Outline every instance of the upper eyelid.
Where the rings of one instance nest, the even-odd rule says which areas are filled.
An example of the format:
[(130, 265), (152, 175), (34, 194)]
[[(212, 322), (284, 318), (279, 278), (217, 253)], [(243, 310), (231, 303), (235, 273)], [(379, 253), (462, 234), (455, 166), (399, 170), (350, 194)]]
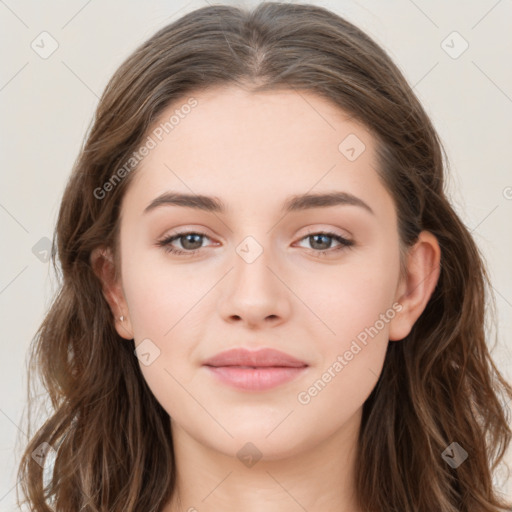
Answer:
[[(307, 236), (311, 234), (324, 233), (328, 233), (343, 237), (348, 238), (352, 237), (352, 234), (346, 229), (331, 227), (307, 227), (307, 232), (303, 234), (301, 238)], [(169, 238), (173, 236), (189, 234), (194, 233), (203, 235), (210, 238), (215, 238), (215, 235), (210, 235), (206, 232), (210, 229), (201, 226), (197, 228), (190, 227), (178, 228), (178, 231), (174, 231), (170, 230), (170, 232), (160, 237), (162, 239)], [(336, 231), (341, 230), (346, 233)]]

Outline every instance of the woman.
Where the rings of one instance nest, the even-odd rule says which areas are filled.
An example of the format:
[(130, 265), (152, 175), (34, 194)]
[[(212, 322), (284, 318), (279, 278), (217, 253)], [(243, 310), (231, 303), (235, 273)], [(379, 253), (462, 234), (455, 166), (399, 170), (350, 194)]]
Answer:
[[(32, 437), (19, 468), (24, 493), (35, 511), (48, 510), (45, 498), (55, 510), (164, 511), (220, 510), (397, 511), (495, 512), (507, 507), (493, 487), (492, 472), (503, 456), (512, 436), (500, 394), (511, 400), (512, 389), (493, 364), (486, 342), (484, 314), (490, 288), (480, 252), (445, 195), (442, 145), (430, 120), (397, 67), (377, 44), (354, 25), (321, 7), (303, 4), (264, 3), (251, 11), (220, 5), (197, 9), (159, 31), (131, 55), (115, 73), (100, 101), (94, 122), (68, 183), (59, 213), (53, 257), (62, 266), (62, 287), (34, 341), (33, 356), (56, 412)], [(46, 499), (43, 493), (43, 466), (46, 454), (55, 458)]]

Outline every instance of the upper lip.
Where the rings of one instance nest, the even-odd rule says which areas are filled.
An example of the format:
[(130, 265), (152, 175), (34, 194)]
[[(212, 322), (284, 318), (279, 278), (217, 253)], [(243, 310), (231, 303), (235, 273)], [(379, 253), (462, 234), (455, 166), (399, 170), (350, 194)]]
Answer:
[(243, 348), (234, 348), (219, 353), (205, 361), (203, 365), (219, 367), (224, 366), (275, 367), (304, 367), (308, 364), (292, 356), (283, 352), (269, 348), (265, 348), (253, 351)]

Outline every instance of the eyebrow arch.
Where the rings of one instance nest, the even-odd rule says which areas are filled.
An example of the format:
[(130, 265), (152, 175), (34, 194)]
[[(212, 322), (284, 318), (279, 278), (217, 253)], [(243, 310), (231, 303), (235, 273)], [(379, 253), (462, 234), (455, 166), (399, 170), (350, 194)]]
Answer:
[[(347, 192), (335, 192), (311, 194), (302, 194), (290, 196), (285, 202), (282, 209), (285, 213), (323, 207), (329, 207), (339, 205), (351, 205), (361, 207), (374, 215), (375, 214), (371, 207), (361, 199), (354, 195)], [(160, 206), (167, 205), (172, 205), (197, 209), (209, 212), (224, 213), (227, 211), (225, 203), (217, 197), (203, 195), (185, 194), (174, 192), (166, 192), (156, 198), (144, 209), (144, 214)]]

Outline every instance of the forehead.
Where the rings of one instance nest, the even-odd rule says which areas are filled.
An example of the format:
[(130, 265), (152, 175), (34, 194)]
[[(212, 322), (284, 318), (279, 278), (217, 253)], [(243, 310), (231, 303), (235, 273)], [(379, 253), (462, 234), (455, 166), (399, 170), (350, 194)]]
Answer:
[(237, 86), (227, 86), (198, 92), (173, 103), (164, 110), (147, 134), (155, 143), (154, 147), (139, 165), (124, 201), (142, 212), (152, 199), (166, 191), (176, 191), (189, 194), (201, 194), (225, 198), (227, 210), (271, 205), (273, 198), (281, 202), (290, 195), (333, 190), (344, 191), (363, 197), (365, 202), (382, 203), (381, 207), (388, 207), (391, 199), (378, 178), (375, 159), (375, 141), (368, 130), (331, 102), (311, 92), (286, 90), (251, 93)]

